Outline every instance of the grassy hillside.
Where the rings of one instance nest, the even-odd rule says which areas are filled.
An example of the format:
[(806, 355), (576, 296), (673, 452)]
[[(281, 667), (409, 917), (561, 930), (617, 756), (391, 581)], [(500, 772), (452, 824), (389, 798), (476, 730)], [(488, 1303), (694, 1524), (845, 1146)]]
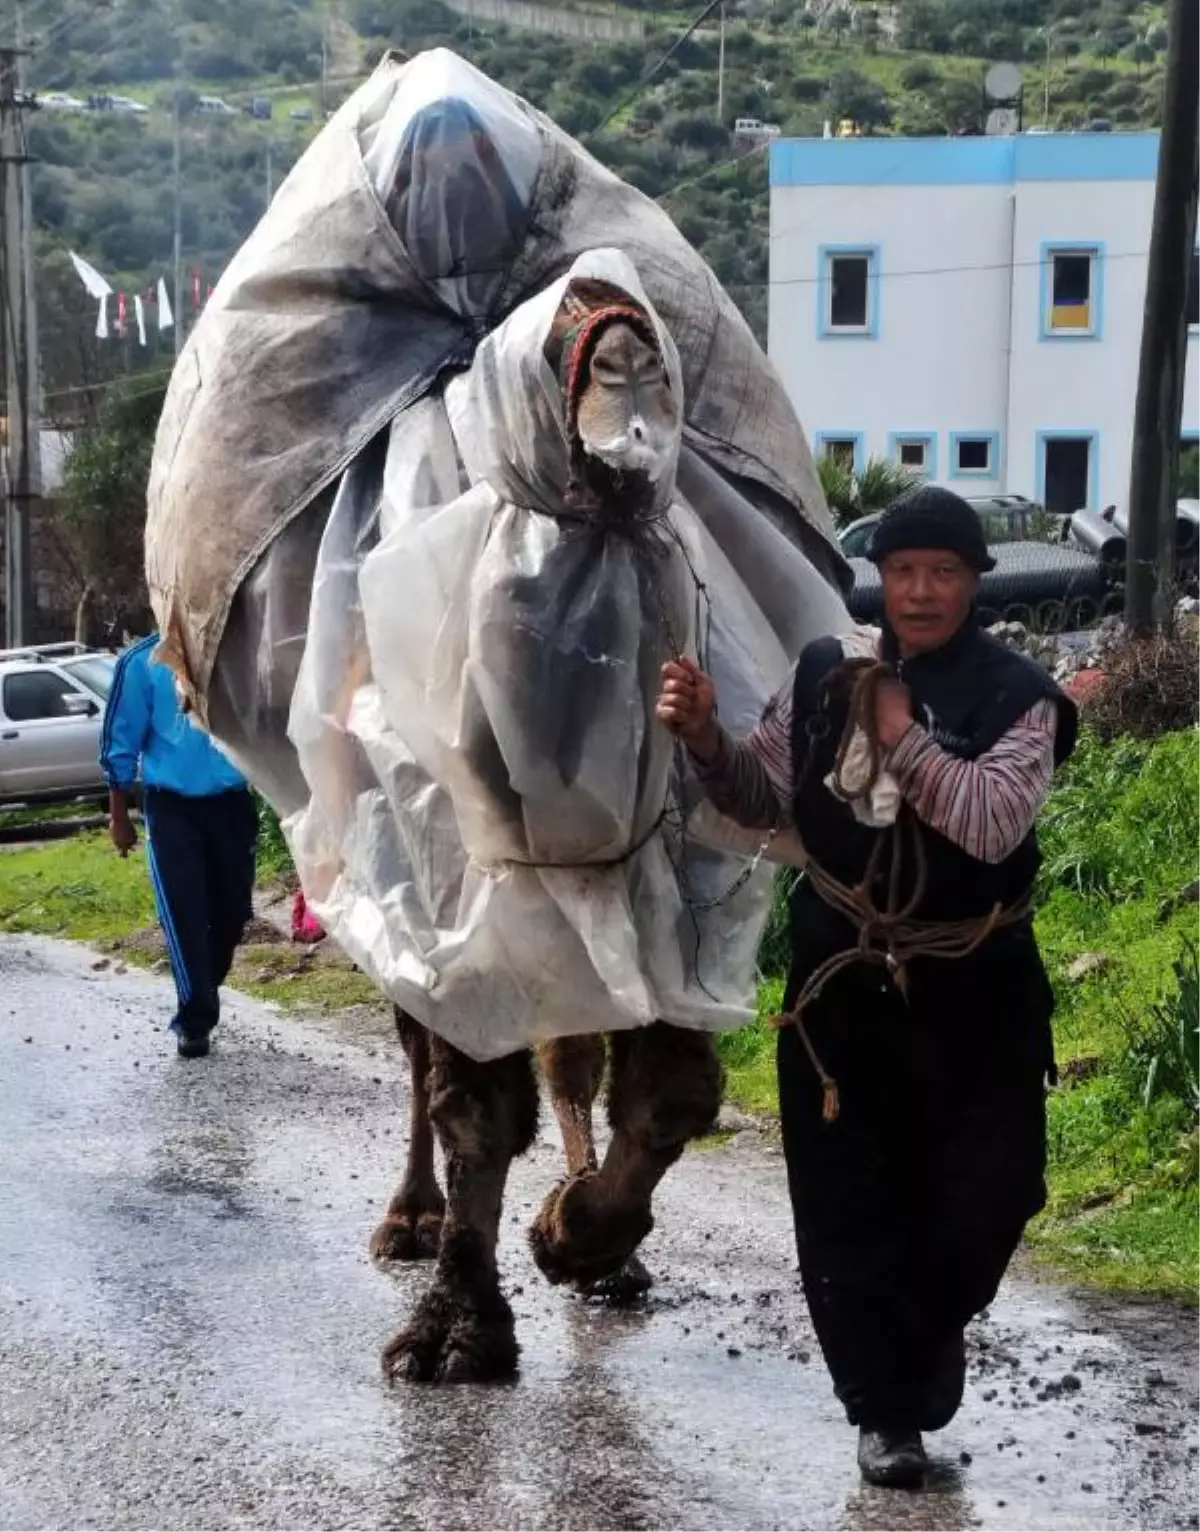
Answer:
[[(66, 313), (48, 329), (47, 386), (58, 391), (79, 384), (85, 355), (90, 377), (115, 364), (111, 345), (99, 356), (87, 340), (88, 315), (68, 266), (50, 252), (72, 247), (130, 290), (150, 284), (169, 265), (172, 247), (172, 106), (177, 68), (183, 111), (183, 242), (186, 260), (212, 280), (261, 214), (269, 192), (302, 151), (323, 113), (354, 88), (387, 45), (410, 52), (447, 45), (554, 116), (607, 164), (664, 205), (710, 262), (761, 335), (766, 316), (767, 210), (764, 155), (737, 156), (729, 130), (738, 115), (774, 121), (788, 134), (818, 134), (825, 120), (853, 118), (871, 132), (919, 134), (979, 131), (982, 107), (981, 80), (990, 58), (1017, 57), (1026, 69), (1026, 121), (1041, 122), (1049, 88), (1050, 124), (1064, 129), (1104, 115), (1118, 128), (1152, 125), (1158, 112), (1164, 39), (1160, 6), (1133, 0), (902, 0), (897, 6), (830, 6), (827, 0), (761, 0), (729, 5), (723, 102), (718, 112), (719, 34), (712, 17), (646, 79), (698, 10), (662, 11), (638, 5), (647, 26), (644, 43), (607, 43), (512, 29), (458, 14), (436, 0), (114, 0), (88, 7), (38, 0), (25, 6), (27, 31), (44, 41), (28, 62), (28, 80), (38, 90), (128, 95), (149, 107), (147, 114), (37, 112), (29, 116), (35, 214), (44, 238), (47, 308)], [(201, 94), (217, 94), (237, 108), (260, 96), (274, 103), (271, 120), (204, 116), (193, 110)], [(572, 24), (569, 4), (558, 9), (561, 25)]]

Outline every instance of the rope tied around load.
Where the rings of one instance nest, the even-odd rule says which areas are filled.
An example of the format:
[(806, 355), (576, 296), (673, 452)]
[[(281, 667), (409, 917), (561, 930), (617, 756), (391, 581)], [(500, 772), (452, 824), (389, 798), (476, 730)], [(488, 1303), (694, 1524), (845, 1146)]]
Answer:
[[(862, 878), (855, 885), (845, 885), (809, 856), (804, 868), (816, 894), (858, 931), (855, 945), (829, 957), (809, 975), (790, 1009), (769, 1019), (773, 1029), (794, 1026), (823, 1089), (822, 1118), (831, 1124), (841, 1113), (838, 1085), (817, 1054), (804, 1023), (804, 1013), (837, 974), (859, 962), (885, 967), (903, 998), (908, 999), (908, 964), (916, 958), (961, 959), (971, 955), (997, 930), (1023, 922), (1030, 913), (1031, 901), (1028, 897), (1007, 908), (998, 902), (984, 915), (957, 921), (929, 921), (915, 917), (928, 887), (928, 858), (919, 822), (912, 814), (902, 812), (890, 830), (879, 831)], [(890, 665), (880, 661), (858, 658), (846, 662), (842, 671), (853, 678), (848, 716), (835, 756), (834, 779), (840, 791), (845, 791), (841, 773), (856, 729), (864, 731), (871, 756), (867, 781), (845, 796), (868, 797), (877, 782), (887, 753), (878, 734), (874, 716), (879, 685), (896, 676)], [(886, 904), (880, 909), (872, 891), (880, 876), (885, 850), (891, 849)], [(901, 902), (906, 834), (914, 861), (911, 891)]]

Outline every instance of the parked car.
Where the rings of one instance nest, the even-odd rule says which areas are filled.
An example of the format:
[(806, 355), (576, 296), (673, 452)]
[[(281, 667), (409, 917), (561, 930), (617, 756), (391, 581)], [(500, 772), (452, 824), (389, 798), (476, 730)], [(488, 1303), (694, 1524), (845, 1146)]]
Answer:
[[(1027, 540), (989, 545), (997, 567), (981, 576), (978, 606), (980, 619), (986, 626), (1005, 619), (1048, 630), (1076, 629), (1089, 626), (1121, 600), (1111, 583), (1107, 567), (1101, 559), (1077, 547)], [(877, 567), (864, 557), (850, 557), (855, 582), (847, 604), (851, 613), (859, 622), (877, 622), (882, 614), (882, 585)]]
[(0, 652), (0, 802), (44, 801), (102, 791), (105, 786), (98, 759), (104, 711), (111, 687), (116, 657), (75, 644), (56, 644)]
[[(983, 524), (986, 539), (989, 545), (1032, 540), (1046, 542), (1042, 534), (1049, 525), (1055, 540), (1065, 540), (1069, 527), (1069, 518), (1046, 512), (1044, 507), (1019, 495), (997, 495), (984, 497), (968, 497), (967, 502), (975, 509)], [(854, 521), (841, 532), (838, 539), (841, 550), (847, 558), (865, 558), (871, 535), (883, 512), (875, 512)]]
[(107, 97), (108, 109), (118, 113), (133, 115), (148, 115), (149, 109), (146, 104), (124, 96), (112, 95)]
[(313, 112), (311, 108), (307, 106), (295, 106), (289, 112), (289, 118), (294, 121), (303, 122), (311, 122), (313, 119)]
[(49, 110), (75, 112), (80, 112), (86, 110), (86, 104), (82, 99), (76, 98), (64, 92), (50, 92), (40, 96), (39, 101), (41, 108)]
[(273, 109), (273, 104), (269, 97), (255, 96), (250, 102), (243, 105), (242, 110), (244, 114), (258, 120), (268, 120), (272, 117)]
[(198, 99), (194, 110), (198, 114), (220, 116), (233, 116), (237, 115), (235, 108), (221, 98), (213, 96), (201, 95)]

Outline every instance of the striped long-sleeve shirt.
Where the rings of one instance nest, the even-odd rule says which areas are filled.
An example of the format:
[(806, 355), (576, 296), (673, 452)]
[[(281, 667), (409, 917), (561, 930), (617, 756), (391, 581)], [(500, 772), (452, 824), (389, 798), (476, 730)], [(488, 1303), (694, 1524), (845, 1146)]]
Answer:
[[(976, 859), (986, 863), (999, 863), (1012, 853), (1029, 832), (1048, 792), (1054, 768), (1056, 703), (1046, 698), (1022, 715), (988, 752), (966, 761), (945, 750), (915, 721), (888, 755), (885, 764), (917, 816)], [(716, 807), (740, 823), (760, 829), (784, 823), (790, 818), (794, 788), (792, 749), (793, 676), (770, 702), (758, 727), (739, 743), (722, 730), (717, 754), (709, 764), (692, 763)]]

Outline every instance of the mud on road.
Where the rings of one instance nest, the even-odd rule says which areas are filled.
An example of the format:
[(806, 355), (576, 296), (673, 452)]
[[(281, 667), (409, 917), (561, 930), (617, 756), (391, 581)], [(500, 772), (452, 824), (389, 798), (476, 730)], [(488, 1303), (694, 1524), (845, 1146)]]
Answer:
[(780, 1156), (756, 1133), (689, 1154), (664, 1183), (645, 1255), (659, 1282), (642, 1308), (613, 1313), (546, 1288), (525, 1249), (524, 1230), (561, 1163), (548, 1112), (537, 1145), (512, 1176), (500, 1254), (524, 1349), (521, 1381), (502, 1388), (385, 1387), (377, 1355), (428, 1280), (427, 1268), (376, 1271), (366, 1257), (366, 1241), (397, 1179), (403, 1147), (401, 1054), (377, 1018), (298, 1021), (234, 996), (209, 1061), (179, 1062), (164, 1029), (171, 993), (162, 980), (92, 968), (93, 954), (47, 941), (0, 937), (0, 1527), (866, 1528), (1176, 1528), (1197, 1526), (1195, 1316), (1162, 1306), (1085, 1299), (1018, 1275), (972, 1334), (968, 1400), (952, 1427), (930, 1439), (936, 1470), (924, 1495), (863, 1489), (853, 1463), (853, 1437), (833, 1400), (798, 1289)]

